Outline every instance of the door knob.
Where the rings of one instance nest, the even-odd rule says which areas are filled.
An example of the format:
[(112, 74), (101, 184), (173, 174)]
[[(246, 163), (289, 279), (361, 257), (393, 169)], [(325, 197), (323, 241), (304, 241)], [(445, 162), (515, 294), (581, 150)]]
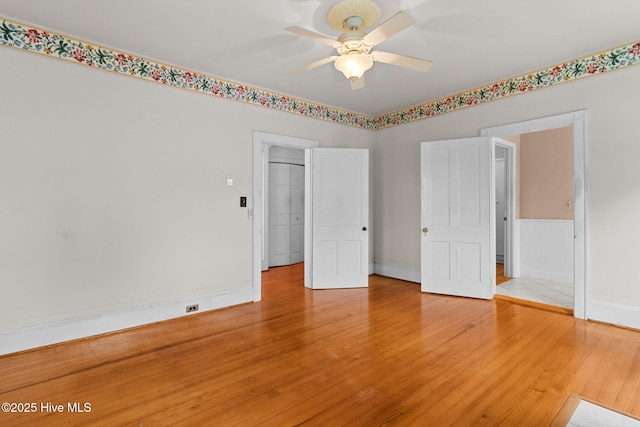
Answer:
[(424, 227), (422, 230), (423, 233), (427, 234), (429, 230), (427, 227)]
[(367, 227), (365, 226), (363, 227), (362, 228), (363, 231), (367, 231)]

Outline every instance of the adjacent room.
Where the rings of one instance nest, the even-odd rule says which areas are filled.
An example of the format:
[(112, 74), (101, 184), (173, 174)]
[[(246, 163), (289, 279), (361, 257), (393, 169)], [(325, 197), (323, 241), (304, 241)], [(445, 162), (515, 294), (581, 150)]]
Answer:
[(629, 423), (640, 416), (640, 275), (635, 265), (640, 241), (640, 177), (637, 123), (640, 86), (640, 5), (636, 0), (511, 2), (503, 0), (278, 0), (269, 2), (0, 0), (0, 365), (0, 425), (573, 425), (602, 417)]

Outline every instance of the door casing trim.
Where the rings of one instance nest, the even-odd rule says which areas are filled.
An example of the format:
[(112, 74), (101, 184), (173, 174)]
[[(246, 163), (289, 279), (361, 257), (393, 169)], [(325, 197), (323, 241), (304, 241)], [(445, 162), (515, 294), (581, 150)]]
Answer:
[[(264, 248), (266, 243), (262, 233), (266, 226), (265, 221), (265, 206), (264, 193), (266, 174), (269, 157), (269, 149), (273, 146), (278, 146), (301, 149), (308, 149), (320, 146), (318, 141), (296, 137), (257, 131), (253, 131), (253, 210), (252, 229), (252, 275), (253, 297), (254, 302), (262, 300), (262, 289), (261, 276), (263, 259), (266, 252)], [(305, 276), (307, 267), (310, 266), (309, 252), (305, 250)], [(306, 200), (311, 198), (311, 188), (305, 183)], [(307, 245), (307, 228), (312, 221), (308, 220), (305, 224), (305, 245)], [(305, 205), (305, 218), (308, 213)]]
[(586, 226), (588, 185), (587, 181), (588, 159), (587, 155), (588, 133), (588, 118), (587, 109), (578, 111), (498, 126), (481, 129), (481, 136), (501, 137), (572, 126), (573, 132), (574, 189), (574, 317), (582, 319), (588, 319), (587, 305), (588, 283), (586, 272), (587, 261), (586, 256), (586, 243), (587, 233)]

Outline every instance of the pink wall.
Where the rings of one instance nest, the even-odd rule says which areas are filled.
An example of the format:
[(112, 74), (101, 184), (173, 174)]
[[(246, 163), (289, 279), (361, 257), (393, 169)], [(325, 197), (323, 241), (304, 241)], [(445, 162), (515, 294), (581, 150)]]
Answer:
[[(525, 134), (520, 135), (519, 151), (519, 210), (518, 217), (524, 219), (555, 219), (570, 220), (574, 219), (573, 210), (573, 132), (571, 127), (563, 128)], [(565, 202), (570, 202), (570, 208), (565, 207)]]

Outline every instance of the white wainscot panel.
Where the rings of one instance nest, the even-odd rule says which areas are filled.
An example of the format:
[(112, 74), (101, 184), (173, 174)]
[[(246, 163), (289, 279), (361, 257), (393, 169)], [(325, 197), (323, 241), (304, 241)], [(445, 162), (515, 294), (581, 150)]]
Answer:
[(520, 237), (521, 255), (520, 264), (522, 276), (569, 283), (573, 283), (574, 279), (574, 221), (566, 220), (520, 219), (518, 222), (520, 226)]

